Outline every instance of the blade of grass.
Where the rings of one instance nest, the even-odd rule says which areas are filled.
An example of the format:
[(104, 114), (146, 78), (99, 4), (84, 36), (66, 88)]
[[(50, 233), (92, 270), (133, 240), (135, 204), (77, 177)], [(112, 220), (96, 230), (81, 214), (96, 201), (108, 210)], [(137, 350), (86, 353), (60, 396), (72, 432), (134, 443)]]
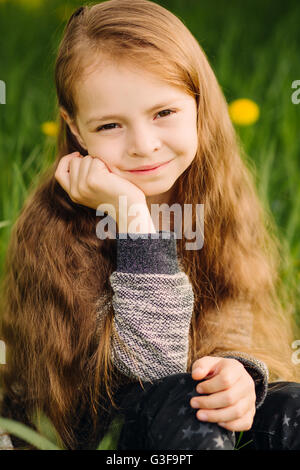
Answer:
[(0, 417), (0, 427), (7, 432), (27, 442), (32, 445), (41, 450), (62, 450), (54, 444), (47, 439), (28, 427), (22, 423), (17, 422), (6, 418)]
[(97, 450), (116, 450), (121, 430), (122, 427), (124, 422), (124, 417), (116, 417), (112, 422), (110, 426), (108, 431), (101, 441), (97, 448)]

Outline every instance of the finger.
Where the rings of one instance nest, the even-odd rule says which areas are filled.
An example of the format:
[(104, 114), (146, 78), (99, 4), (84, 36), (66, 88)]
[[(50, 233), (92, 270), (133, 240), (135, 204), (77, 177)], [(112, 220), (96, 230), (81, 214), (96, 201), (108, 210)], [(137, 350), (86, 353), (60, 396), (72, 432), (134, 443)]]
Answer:
[(202, 395), (194, 397), (190, 400), (190, 404), (192, 408), (210, 409), (219, 408), (223, 408), (234, 405), (236, 403), (245, 396), (246, 390), (245, 384), (243, 380), (238, 380), (230, 389), (222, 391), (208, 395)]
[(217, 357), (209, 356), (205, 356), (193, 362), (191, 375), (194, 380), (198, 380), (203, 379), (209, 375), (213, 375), (216, 371), (217, 370), (217, 366), (222, 359), (223, 358)]
[(54, 176), (55, 178), (62, 187), (67, 191), (69, 191), (69, 163), (70, 161), (74, 156), (79, 155), (79, 152), (74, 152), (72, 153), (67, 155), (61, 158), (57, 166)]
[(200, 421), (217, 422), (227, 422), (235, 420), (242, 418), (245, 414), (249, 412), (249, 401), (246, 397), (246, 399), (241, 400), (237, 403), (235, 405), (224, 408), (216, 409), (201, 409), (196, 412), (196, 416)]
[(79, 195), (83, 196), (85, 193), (87, 189), (87, 180), (89, 172), (90, 167), (92, 163), (93, 159), (90, 155), (87, 155), (81, 159), (78, 172), (77, 187), (77, 191)]
[(91, 164), (90, 164), (87, 176), (87, 184), (90, 190), (94, 191), (98, 189), (100, 181), (104, 182), (105, 184), (105, 178), (103, 181), (103, 178), (111, 173), (105, 162), (104, 162), (100, 159), (97, 157), (93, 158), (92, 159)]
[(90, 172), (97, 170), (101, 169), (107, 172), (111, 173), (111, 171), (106, 163), (99, 157), (94, 157), (92, 163), (93, 166), (90, 168)]
[(252, 428), (255, 412), (251, 411), (244, 416), (236, 420), (225, 422), (218, 422), (218, 425), (232, 431), (247, 431), (251, 429)]
[(231, 387), (240, 379), (243, 366), (235, 360), (234, 364), (230, 359), (228, 362), (222, 364), (221, 370), (217, 371), (212, 378), (208, 378), (197, 385), (196, 389), (198, 393), (210, 394), (229, 389)]
[(70, 160), (69, 165), (70, 186), (70, 190), (69, 193), (72, 198), (72, 199), (76, 201), (80, 196), (79, 191), (78, 193), (78, 188), (79, 170), (82, 159), (82, 157), (75, 156)]

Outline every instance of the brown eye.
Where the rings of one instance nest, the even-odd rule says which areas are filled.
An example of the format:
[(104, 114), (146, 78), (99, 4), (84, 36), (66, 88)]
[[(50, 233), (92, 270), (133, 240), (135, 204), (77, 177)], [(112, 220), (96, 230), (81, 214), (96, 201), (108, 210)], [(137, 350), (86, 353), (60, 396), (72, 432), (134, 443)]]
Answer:
[(166, 117), (171, 115), (170, 114), (171, 114), (176, 113), (176, 111), (170, 110), (164, 110), (160, 112), (157, 114), (165, 113), (166, 112), (171, 113), (169, 114), (164, 116)]
[(97, 132), (103, 130), (109, 130), (112, 128), (107, 128), (107, 126), (112, 126), (117, 124), (115, 123), (111, 123), (109, 124), (108, 124), (101, 126), (96, 129)]
[[(111, 123), (100, 126), (96, 129), (96, 132), (100, 132), (103, 130), (111, 130), (115, 128), (111, 127), (108, 126), (114, 126), (119, 124), (116, 123)], [(167, 117), (173, 114), (176, 114), (176, 111), (167, 109), (160, 112), (156, 114), (159, 115), (163, 113), (170, 113), (163, 116), (161, 117)]]

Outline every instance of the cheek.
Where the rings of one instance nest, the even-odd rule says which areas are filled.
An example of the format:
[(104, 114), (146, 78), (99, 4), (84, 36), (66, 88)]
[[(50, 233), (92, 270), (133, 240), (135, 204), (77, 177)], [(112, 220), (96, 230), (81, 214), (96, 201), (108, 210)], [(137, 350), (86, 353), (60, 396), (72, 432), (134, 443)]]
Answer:
[(185, 138), (188, 145), (187, 151), (190, 161), (192, 161), (195, 157), (197, 152), (198, 146), (198, 139), (197, 128), (195, 127), (191, 127), (191, 128), (188, 133), (187, 133)]
[(197, 133), (197, 127), (194, 121), (187, 120), (187, 121), (181, 123), (181, 125), (174, 129), (169, 136), (169, 140), (172, 145), (182, 151), (187, 152), (189, 148), (193, 148), (197, 147), (198, 138)]
[(88, 154), (92, 156), (93, 157), (100, 158), (108, 167), (111, 170), (118, 166), (119, 164), (119, 157), (116, 155), (117, 151), (114, 147), (114, 149), (113, 153), (112, 150), (113, 146), (111, 144), (109, 145), (100, 145), (96, 143), (91, 143), (88, 147)]
[(184, 132), (180, 138), (177, 134), (176, 138), (176, 142), (172, 145), (174, 145), (173, 147), (176, 152), (178, 156), (182, 156), (184, 162), (190, 162), (195, 158), (198, 146), (198, 140), (197, 133), (188, 132)]

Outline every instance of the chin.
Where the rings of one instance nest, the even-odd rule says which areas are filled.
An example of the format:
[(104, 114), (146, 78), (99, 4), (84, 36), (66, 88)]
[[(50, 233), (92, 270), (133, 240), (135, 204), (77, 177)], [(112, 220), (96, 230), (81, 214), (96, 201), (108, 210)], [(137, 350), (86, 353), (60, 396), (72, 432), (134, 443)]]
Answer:
[(168, 192), (168, 189), (162, 188), (161, 190), (157, 191), (147, 191), (143, 189), (142, 189), (146, 197), (157, 197), (157, 198), (161, 197), (166, 193)]

